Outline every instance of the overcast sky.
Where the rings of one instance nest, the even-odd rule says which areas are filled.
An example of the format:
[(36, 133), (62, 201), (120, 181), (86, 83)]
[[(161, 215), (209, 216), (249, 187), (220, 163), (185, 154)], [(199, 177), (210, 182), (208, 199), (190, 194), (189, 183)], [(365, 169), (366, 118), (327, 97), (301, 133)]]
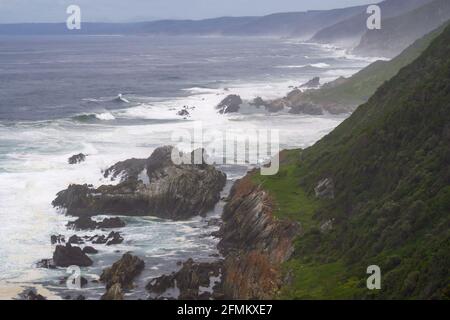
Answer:
[(66, 9), (68, 5), (75, 4), (81, 7), (83, 21), (107, 22), (126, 21), (140, 21), (171, 18), (178, 19), (199, 19), (222, 16), (266, 15), (270, 13), (292, 11), (303, 11), (315, 9), (341, 8), (356, 5), (375, 3), (381, 0), (0, 0), (0, 23), (29, 22), (60, 22), (66, 19)]

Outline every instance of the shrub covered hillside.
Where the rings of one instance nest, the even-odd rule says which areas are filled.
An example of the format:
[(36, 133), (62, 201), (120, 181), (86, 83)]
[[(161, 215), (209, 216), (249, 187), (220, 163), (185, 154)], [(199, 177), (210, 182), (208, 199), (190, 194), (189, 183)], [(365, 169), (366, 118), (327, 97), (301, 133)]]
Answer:
[[(297, 241), (294, 256), (286, 265), (286, 284), (279, 293), (281, 298), (377, 298), (438, 299), (450, 297), (450, 63), (450, 27), (447, 27), (430, 45), (420, 57), (379, 88), (366, 104), (360, 106), (349, 119), (312, 147), (302, 151), (292, 150), (283, 154), (283, 163), (279, 174), (272, 177), (253, 176), (254, 180), (268, 190), (278, 206), (277, 216), (281, 219), (294, 219), (302, 222), (303, 230)], [(366, 270), (369, 265), (379, 265), (382, 272), (382, 289), (370, 291), (366, 287)], [(316, 187), (322, 181), (322, 191)]]

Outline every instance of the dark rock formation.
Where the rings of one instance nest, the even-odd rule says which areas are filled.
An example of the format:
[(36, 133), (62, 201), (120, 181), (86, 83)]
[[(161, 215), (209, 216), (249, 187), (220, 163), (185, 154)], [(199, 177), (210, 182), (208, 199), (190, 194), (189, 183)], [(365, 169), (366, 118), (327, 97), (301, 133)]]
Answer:
[(84, 242), (84, 240), (80, 237), (76, 235), (74, 235), (70, 237), (68, 241), (69, 244), (83, 244)]
[(124, 295), (120, 283), (115, 283), (117, 284), (112, 285), (107, 291), (101, 298), (101, 300), (122, 300), (124, 299)]
[(18, 297), (19, 300), (27, 300), (32, 301), (41, 300), (45, 300), (47, 299), (43, 296), (37, 293), (37, 292), (34, 288), (32, 289), (27, 289), (20, 293)]
[[(107, 294), (111, 288), (115, 285), (119, 285), (121, 290), (123, 289), (127, 290), (133, 288), (133, 279), (141, 273), (145, 266), (144, 261), (137, 257), (132, 255), (129, 253), (125, 253), (120, 260), (114, 263), (111, 267), (104, 270), (99, 279), (106, 284)], [(113, 291), (118, 291), (119, 288), (115, 287), (117, 288)]]
[(119, 232), (115, 232), (113, 231), (108, 235), (106, 245), (108, 246), (122, 243), (124, 240), (122, 236), (121, 236)]
[(85, 230), (101, 228), (102, 229), (121, 228), (125, 226), (125, 223), (121, 219), (117, 217), (111, 218), (106, 218), (99, 222), (94, 221), (91, 217), (87, 216), (82, 216), (76, 220), (68, 223), (67, 226), (76, 230)]
[(74, 265), (81, 267), (91, 266), (93, 263), (91, 259), (84, 253), (82, 251), (79, 247), (73, 247), (69, 243), (65, 246), (59, 245), (57, 246), (53, 255), (53, 261), (56, 266), (62, 267), (66, 267)]
[(320, 87), (320, 77), (315, 77), (313, 78), (307, 82), (301, 85), (300, 88), (316, 88)]
[(125, 222), (119, 218), (117, 217), (113, 217), (115, 218), (106, 218), (100, 222), (97, 223), (97, 227), (99, 228), (106, 229), (117, 228), (121, 228), (125, 227)]
[(170, 275), (164, 275), (158, 278), (153, 279), (147, 284), (146, 288), (150, 293), (151, 299), (168, 299), (172, 298), (184, 300), (203, 300), (215, 297), (214, 292), (219, 290), (216, 287), (220, 284), (221, 268), (221, 262), (211, 263), (195, 263), (191, 258), (185, 262), (180, 270)]
[(51, 238), (51, 243), (52, 245), (57, 244), (61, 244), (65, 243), (65, 237), (62, 235), (52, 235)]
[(240, 96), (236, 95), (229, 95), (216, 106), (216, 108), (221, 114), (234, 113), (238, 112), (240, 109), (240, 107), (243, 102)]
[(53, 261), (53, 259), (43, 259), (36, 263), (36, 267), (39, 268), (51, 269), (55, 269), (56, 267), (56, 266)]
[(138, 180), (139, 175), (144, 171), (146, 164), (146, 159), (138, 159), (132, 158), (134, 159), (130, 159), (123, 161), (119, 162), (110, 167), (104, 171), (104, 177), (109, 178), (113, 181), (120, 177), (120, 181), (125, 181), (130, 179), (134, 180)]
[(79, 154), (71, 156), (68, 160), (68, 163), (71, 164), (71, 165), (80, 163), (85, 161), (86, 157), (87, 156), (81, 153)]
[(253, 99), (254, 100), (249, 103), (249, 104), (253, 106), (258, 107), (264, 106), (266, 105), (266, 101), (264, 101), (261, 97), (257, 97)]
[[(149, 159), (144, 159), (149, 183), (146, 184), (139, 180), (135, 179), (135, 173), (142, 170), (142, 163), (138, 170), (133, 170), (133, 174), (123, 168), (130, 178), (116, 185), (105, 185), (96, 189), (88, 185), (70, 185), (67, 189), (60, 192), (52, 203), (55, 207), (65, 208), (70, 216), (90, 216), (104, 213), (126, 215), (151, 215), (175, 220), (186, 219), (196, 215), (204, 215), (220, 200), (220, 193), (226, 183), (226, 176), (212, 166), (204, 164), (187, 164), (175, 165), (171, 159), (173, 147), (162, 147), (155, 150)], [(192, 153), (186, 158), (192, 158)]]
[(82, 253), (89, 254), (97, 254), (98, 252), (99, 251), (94, 248), (90, 246), (85, 246), (82, 251), (84, 252)]

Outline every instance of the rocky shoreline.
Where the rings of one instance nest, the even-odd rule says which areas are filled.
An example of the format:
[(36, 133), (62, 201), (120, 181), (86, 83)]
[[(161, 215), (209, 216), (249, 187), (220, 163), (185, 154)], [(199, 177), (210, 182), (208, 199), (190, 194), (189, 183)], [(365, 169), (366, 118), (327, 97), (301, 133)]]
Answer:
[(301, 227), (295, 222), (280, 221), (273, 217), (274, 206), (267, 192), (251, 181), (252, 172), (235, 183), (228, 198), (222, 217), (223, 223), (221, 228), (217, 235), (221, 239), (218, 246), (224, 259), (211, 263), (196, 263), (191, 259), (185, 262), (180, 270), (170, 275), (164, 275), (151, 281), (147, 287), (151, 298), (157, 299), (270, 299), (274, 297), (283, 282), (281, 268), (282, 263), (288, 260), (294, 249), (294, 240)]
[[(235, 182), (227, 198), (223, 199), (226, 203), (220, 220), (207, 222), (220, 226), (219, 230), (210, 235), (219, 239), (218, 248), (220, 255), (212, 262), (197, 262), (191, 258), (183, 263), (179, 262), (180, 269), (172, 274), (166, 274), (149, 281), (145, 287), (149, 299), (268, 299), (275, 296), (283, 280), (281, 276), (281, 264), (289, 258), (293, 251), (293, 241), (301, 227), (295, 223), (279, 221), (273, 216), (274, 206), (267, 192), (252, 182), (252, 171), (243, 178)], [(104, 176), (117, 181), (117, 185), (106, 185), (96, 188), (86, 185), (72, 185), (59, 193), (52, 204), (67, 215), (77, 217), (66, 225), (72, 231), (119, 230), (127, 224), (118, 217), (108, 217), (101, 220), (92, 218), (97, 215), (154, 216), (175, 221), (188, 219), (196, 215), (204, 216), (220, 199), (220, 193), (225, 185), (226, 175), (203, 161), (198, 165), (185, 164), (175, 165), (171, 159), (172, 147), (162, 147), (156, 149), (148, 159), (131, 159), (120, 162), (104, 171)], [(64, 268), (74, 265), (81, 267), (89, 267), (94, 263), (90, 256), (97, 254), (105, 246), (117, 245), (124, 241), (120, 231), (111, 231), (107, 236), (97, 234), (81, 236), (74, 235), (67, 239), (61, 235), (53, 235), (50, 240), (55, 247), (53, 258), (40, 260), (35, 266), (49, 269)], [(130, 252), (125, 254), (109, 268), (104, 269), (97, 282), (105, 284), (105, 292), (101, 299), (120, 300), (134, 288), (133, 280), (146, 268), (144, 260)], [(81, 287), (89, 282), (81, 277)], [(193, 158), (198, 150), (189, 154)]]

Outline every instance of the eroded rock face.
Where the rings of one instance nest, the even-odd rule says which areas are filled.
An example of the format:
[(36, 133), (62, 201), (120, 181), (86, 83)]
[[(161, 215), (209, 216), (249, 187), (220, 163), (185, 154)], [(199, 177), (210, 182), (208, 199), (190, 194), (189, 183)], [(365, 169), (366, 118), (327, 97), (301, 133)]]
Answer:
[(100, 277), (100, 281), (104, 282), (108, 291), (115, 285), (119, 285), (121, 290), (124, 289), (131, 289), (133, 286), (133, 279), (141, 273), (145, 266), (144, 261), (137, 257), (130, 254), (131, 253), (125, 253), (121, 259), (114, 263), (111, 267), (104, 270)]
[(120, 181), (124, 181), (132, 179), (137, 181), (139, 176), (145, 168), (146, 164), (146, 159), (136, 159), (135, 158), (122, 161), (117, 163), (104, 171), (104, 177), (109, 179), (114, 180), (120, 179)]
[(196, 215), (204, 215), (220, 200), (220, 193), (226, 182), (226, 175), (209, 165), (203, 164), (188, 164), (176, 165), (171, 161), (172, 147), (162, 147), (155, 150), (151, 157), (145, 160), (148, 183), (136, 179), (135, 175), (128, 173), (129, 178), (116, 185), (104, 185), (97, 188), (87, 185), (71, 185), (65, 190), (58, 193), (56, 199), (52, 202), (53, 206), (66, 209), (67, 214), (75, 216), (91, 216), (105, 213), (110, 214), (138, 216), (143, 215), (151, 215), (174, 220), (186, 219)]
[(217, 105), (216, 109), (219, 110), (219, 113), (224, 114), (231, 113), (235, 113), (239, 111), (240, 107), (243, 102), (240, 96), (238, 95), (229, 95), (222, 101)]
[(73, 246), (69, 243), (64, 246), (60, 245), (56, 246), (55, 250), (53, 254), (53, 262), (56, 266), (63, 267), (68, 267), (74, 265), (81, 267), (85, 267), (90, 266), (94, 263), (79, 247)]
[(225, 207), (223, 215), (224, 223), (220, 231), (222, 238), (218, 247), (225, 256), (222, 284), (223, 293), (225, 297), (233, 299), (271, 299), (282, 283), (280, 268), (282, 263), (288, 260), (292, 254), (294, 249), (293, 242), (300, 230), (300, 226), (294, 222), (276, 220), (272, 214), (273, 208), (271, 200), (267, 192), (252, 183), (250, 175), (236, 182), (231, 192), (229, 201)]

